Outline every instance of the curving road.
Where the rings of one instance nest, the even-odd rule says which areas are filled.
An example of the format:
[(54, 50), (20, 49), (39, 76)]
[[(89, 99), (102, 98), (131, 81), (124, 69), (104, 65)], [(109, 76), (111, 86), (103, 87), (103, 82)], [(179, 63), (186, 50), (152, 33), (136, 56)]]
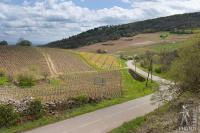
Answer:
[[(59, 122), (42, 127), (26, 132), (27, 133), (105, 133), (119, 126), (125, 122), (129, 121), (137, 117), (142, 116), (146, 114), (151, 112), (157, 108), (157, 105), (152, 105), (150, 100), (152, 95), (149, 95), (144, 97), (133, 100), (120, 104), (109, 107), (85, 114), (72, 118)], [(156, 76), (153, 76), (153, 80), (160, 83), (165, 82), (163, 83), (168, 83), (171, 81), (168, 81)], [(128, 61), (127, 64), (128, 68), (133, 69), (134, 71), (135, 68), (131, 61)], [(143, 76), (147, 76), (147, 73), (137, 68), (137, 72)], [(166, 89), (169, 87), (166, 85), (162, 85), (161, 84), (160, 89)]]

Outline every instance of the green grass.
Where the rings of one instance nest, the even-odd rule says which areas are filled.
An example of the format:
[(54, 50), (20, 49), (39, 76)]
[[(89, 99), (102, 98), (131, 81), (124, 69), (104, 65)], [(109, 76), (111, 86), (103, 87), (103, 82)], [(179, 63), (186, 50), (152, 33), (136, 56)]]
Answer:
[(80, 106), (82, 107), (72, 109), (58, 114), (54, 116), (46, 116), (38, 120), (30, 122), (24, 123), (24, 124), (9, 128), (6, 128), (0, 129), (0, 133), (11, 133), (20, 132), (28, 130), (41, 126), (56, 122), (62, 120), (63, 120), (79, 115), (94, 111), (98, 109), (99, 109), (113, 105), (118, 104), (134, 99), (150, 94), (156, 91), (156, 88), (158, 88), (158, 84), (154, 83), (154, 82), (150, 84), (149, 85), (146, 89), (145, 84), (145, 82), (141, 82), (134, 80), (130, 74), (129, 74), (127, 69), (126, 69), (121, 70), (121, 71), (123, 79), (122, 80), (123, 90), (123, 94), (121, 97), (110, 99), (112, 100), (104, 100), (98, 103), (88, 104)]
[(8, 84), (9, 81), (7, 77), (3, 76), (5, 77), (0, 77), (0, 85), (4, 85)]
[(167, 104), (163, 106), (158, 109), (155, 110), (155, 111), (148, 114), (144, 116), (136, 118), (136, 119), (130, 121), (123, 124), (119, 127), (115, 129), (114, 129), (108, 133), (135, 133), (139, 127), (143, 125), (145, 122), (147, 126), (149, 124), (147, 123), (152, 121), (149, 121), (148, 122), (148, 117), (153, 117), (153, 115), (156, 115), (157, 117), (161, 116), (168, 111), (168, 110), (170, 106), (170, 104)]
[(129, 122), (125, 123), (121, 126), (120, 127), (113, 130), (108, 133), (134, 133), (138, 127), (142, 125), (145, 121), (145, 116), (143, 117), (139, 117)]
[(50, 79), (50, 85), (54, 87), (59, 87), (60, 85), (61, 84), (59, 79), (53, 78), (54, 79)]

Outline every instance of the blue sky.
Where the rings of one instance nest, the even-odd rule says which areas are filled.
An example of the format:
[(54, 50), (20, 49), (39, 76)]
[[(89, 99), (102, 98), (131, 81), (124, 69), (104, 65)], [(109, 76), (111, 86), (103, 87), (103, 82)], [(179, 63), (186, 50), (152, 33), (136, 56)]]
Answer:
[(15, 43), (19, 38), (24, 38), (29, 40), (35, 43), (45, 43), (64, 38), (74, 35), (92, 28), (101, 26), (106, 25), (113, 25), (126, 23), (158, 17), (191, 12), (196, 12), (200, 10), (200, 0), (0, 0), (0, 40), (6, 40), (9, 42)]
[(125, 8), (131, 8), (131, 4), (129, 3), (125, 3), (120, 0), (85, 0), (81, 2), (81, 0), (74, 0), (74, 2), (78, 5), (83, 7), (87, 7), (91, 9), (99, 9), (106, 8), (110, 8), (114, 6), (117, 6)]
[[(99, 9), (106, 8), (110, 8), (114, 6), (120, 6), (126, 8), (131, 8), (131, 4), (127, 2), (127, 3), (124, 2), (120, 0), (73, 0), (74, 3), (80, 6), (85, 7), (92, 9)], [(3, 1), (7, 2), (5, 1), (10, 2), (13, 4), (21, 4), (25, 1), (23, 0), (5, 0)], [(30, 2), (34, 2), (34, 0), (27, 0)]]

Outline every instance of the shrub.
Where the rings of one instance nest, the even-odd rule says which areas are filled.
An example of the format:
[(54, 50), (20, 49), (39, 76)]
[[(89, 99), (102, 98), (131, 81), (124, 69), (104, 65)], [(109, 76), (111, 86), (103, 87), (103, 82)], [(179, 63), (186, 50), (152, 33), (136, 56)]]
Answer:
[(7, 127), (16, 125), (18, 120), (19, 120), (19, 114), (15, 112), (12, 106), (8, 105), (0, 105), (0, 127)]
[(4, 77), (6, 74), (6, 73), (5, 69), (1, 68), (0, 69), (0, 77)]
[(0, 42), (0, 45), (5, 45), (3, 46), (8, 45), (8, 42), (4, 40)]
[(162, 72), (161, 69), (161, 67), (157, 67), (157, 69), (156, 67), (154, 71), (159, 74)]
[(23, 38), (20, 38), (17, 43), (16, 45), (19, 46), (31, 46), (32, 44), (33, 43), (28, 40), (24, 40)]
[(0, 77), (0, 85), (4, 85), (8, 83), (8, 78), (6, 77)]
[(89, 98), (86, 96), (79, 96), (71, 99), (74, 100), (77, 105), (81, 105), (86, 104), (89, 102)]
[(25, 88), (27, 87), (31, 87), (35, 85), (35, 79), (33, 75), (29, 74), (20, 74), (18, 77), (19, 86)]
[(44, 115), (44, 111), (41, 101), (37, 100), (30, 102), (30, 104), (28, 108), (28, 115), (32, 116), (34, 119), (38, 119), (42, 117)]
[(100, 54), (104, 54), (108, 52), (107, 50), (98, 49), (96, 52)]
[(42, 72), (41, 74), (44, 78), (44, 80), (48, 80), (47, 79), (49, 75), (49, 73), (47, 72)]
[(140, 63), (140, 66), (143, 68), (147, 68), (147, 66), (146, 62), (142, 60)]
[(198, 38), (197, 38), (193, 40), (192, 44), (193, 44), (192, 46), (188, 46), (184, 48), (182, 48), (179, 52), (179, 56), (174, 62), (170, 71), (171, 78), (175, 81), (174, 82), (178, 83), (180, 90), (180, 91), (184, 92), (186, 91), (190, 91), (194, 93), (200, 93), (200, 66), (200, 39)]

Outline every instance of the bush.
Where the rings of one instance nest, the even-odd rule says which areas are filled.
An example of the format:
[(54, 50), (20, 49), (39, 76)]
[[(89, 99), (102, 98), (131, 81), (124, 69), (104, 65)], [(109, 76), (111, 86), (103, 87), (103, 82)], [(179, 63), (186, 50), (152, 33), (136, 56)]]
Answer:
[(32, 44), (33, 43), (28, 40), (24, 40), (23, 38), (20, 38), (17, 43), (16, 45), (19, 46), (31, 46)]
[(140, 66), (143, 68), (147, 68), (147, 66), (146, 61), (141, 60), (143, 61), (140, 62)]
[(98, 49), (96, 52), (100, 54), (105, 54), (109, 51), (106, 50)]
[(5, 45), (3, 46), (8, 45), (8, 42), (4, 40), (0, 42), (0, 45)]
[(0, 105), (0, 127), (7, 127), (16, 125), (18, 120), (19, 120), (19, 114), (15, 112), (14, 111), (13, 107), (9, 105)]
[(0, 77), (0, 85), (4, 85), (8, 83), (8, 78), (6, 77)]
[(79, 96), (71, 99), (75, 101), (75, 104), (80, 105), (87, 104), (89, 102), (89, 98), (86, 96)]
[(0, 77), (4, 77), (6, 74), (6, 73), (5, 69), (1, 68), (0, 69)]
[(18, 76), (18, 80), (19, 86), (24, 88), (31, 87), (35, 85), (35, 79), (33, 75), (29, 74), (22, 74)]
[(159, 74), (162, 72), (161, 69), (161, 67), (157, 67), (157, 69), (156, 67), (154, 71)]
[(182, 92), (189, 91), (193, 92), (194, 93), (200, 93), (200, 54), (200, 40), (198, 35), (198, 38), (193, 40), (192, 44), (193, 44), (192, 46), (188, 46), (184, 48), (182, 48), (179, 52), (179, 56), (175, 61), (170, 71), (171, 78), (175, 81), (174, 82), (178, 83), (180, 87), (179, 87)]
[(30, 104), (28, 108), (28, 115), (32, 116), (34, 119), (38, 119), (42, 117), (44, 115), (44, 111), (41, 101), (37, 100), (30, 102)]

